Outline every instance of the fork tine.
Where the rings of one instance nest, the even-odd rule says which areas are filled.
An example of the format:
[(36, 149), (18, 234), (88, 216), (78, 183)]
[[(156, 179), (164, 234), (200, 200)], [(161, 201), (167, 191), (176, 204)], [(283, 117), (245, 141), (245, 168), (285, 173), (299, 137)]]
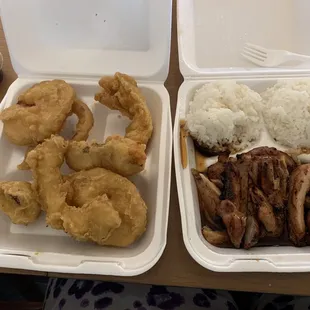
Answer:
[(243, 52), (244, 51), (248, 51), (246, 52), (257, 54), (257, 56), (262, 56), (260, 57), (266, 58), (267, 56), (267, 54), (254, 49), (247, 46), (244, 46)]
[(251, 62), (257, 65), (261, 66), (263, 65), (262, 61), (256, 59), (251, 57), (252, 56), (245, 55), (247, 54), (242, 53), (241, 55), (246, 59)]
[(263, 47), (250, 43), (246, 43), (245, 46), (256, 50), (263, 53), (267, 53), (267, 49), (266, 49)]
[(243, 49), (243, 54), (248, 55), (248, 56), (256, 59), (260, 61), (265, 61), (266, 57), (259, 55), (258, 55), (255, 53), (244, 50)]

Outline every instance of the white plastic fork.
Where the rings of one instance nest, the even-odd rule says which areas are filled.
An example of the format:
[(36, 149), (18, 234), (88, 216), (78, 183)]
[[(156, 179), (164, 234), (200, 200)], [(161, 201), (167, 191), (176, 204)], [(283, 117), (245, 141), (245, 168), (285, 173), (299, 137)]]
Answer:
[(280, 50), (267, 49), (263, 47), (249, 43), (246, 43), (242, 51), (241, 55), (248, 60), (255, 64), (259, 66), (266, 67), (275, 67), (280, 65), (288, 61), (295, 60), (306, 62), (306, 61), (310, 61), (310, 56), (303, 55), (289, 52), (290, 51)]

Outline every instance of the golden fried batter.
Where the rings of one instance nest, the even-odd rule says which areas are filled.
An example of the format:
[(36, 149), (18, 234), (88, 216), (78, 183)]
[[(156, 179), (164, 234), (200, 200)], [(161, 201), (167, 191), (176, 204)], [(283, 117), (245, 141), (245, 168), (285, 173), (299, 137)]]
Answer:
[(121, 219), (118, 212), (114, 209), (112, 203), (105, 194), (97, 197), (89, 203), (85, 203), (82, 207), (73, 207), (69, 206), (65, 207), (62, 215), (64, 230), (74, 238), (80, 241), (92, 241), (102, 245), (121, 224)]
[[(72, 140), (77, 141), (82, 141), (87, 139), (90, 131), (93, 126), (94, 122), (93, 115), (91, 111), (87, 105), (83, 102), (80, 100), (76, 99), (72, 107), (72, 113), (77, 115), (78, 119), (78, 122), (76, 126), (75, 134), (72, 139)], [(20, 170), (29, 170), (30, 168), (26, 162), (25, 158), (26, 159), (27, 155), (35, 146), (30, 146), (26, 152), (25, 157), (22, 163), (16, 167)]]
[(76, 141), (80, 141), (87, 140), (90, 131), (94, 124), (94, 120), (93, 115), (91, 111), (87, 105), (85, 103), (78, 99), (76, 99), (72, 107), (72, 113), (77, 115), (78, 118), (78, 122), (76, 126), (76, 132), (72, 139), (72, 140)]
[(139, 173), (144, 169), (146, 158), (145, 149), (147, 143), (151, 136), (153, 128), (152, 125), (152, 119), (144, 98), (138, 88), (135, 80), (129, 76), (121, 73), (116, 73), (114, 77), (105, 77), (101, 79), (99, 83), (102, 88), (102, 92), (96, 95), (94, 98), (113, 110), (118, 110), (124, 115), (128, 117), (132, 120), (131, 124), (127, 127), (125, 137), (115, 136), (109, 137), (104, 144), (80, 142), (70, 142), (66, 156), (66, 160), (69, 167), (76, 171), (85, 170), (97, 167), (102, 167), (125, 176), (130, 176)]
[(28, 153), (34, 149), (34, 146), (29, 146), (26, 151), (23, 162), (22, 162), (18, 165), (17, 166), (18, 170), (29, 170), (30, 168), (26, 162), (26, 160)]
[(119, 110), (122, 114), (132, 120), (131, 124), (126, 129), (126, 133), (125, 137), (133, 140), (139, 143), (147, 144), (152, 134), (152, 130), (153, 130), (151, 114), (146, 104), (146, 100), (140, 91), (135, 80), (131, 77), (125, 74), (119, 73), (115, 73), (114, 77), (104, 77), (98, 82), (102, 89), (103, 90), (95, 95), (95, 99), (109, 108), (113, 110)]
[(11, 142), (18, 145), (27, 146), (36, 145), (52, 135), (60, 131), (67, 117), (71, 112), (73, 103), (75, 98), (75, 93), (72, 87), (64, 81), (60, 80), (54, 80), (52, 81), (46, 81), (36, 84), (19, 96), (17, 104), (11, 106), (3, 110), (0, 115), (0, 119), (4, 124), (4, 132)]
[(42, 205), (42, 209), (47, 213), (46, 220), (47, 224), (56, 229), (62, 229), (63, 227), (61, 217), (63, 209), (66, 205), (66, 200), (70, 185), (68, 182), (64, 182), (63, 178), (59, 170), (64, 161), (64, 155), (67, 148), (68, 142), (59, 136), (53, 136), (36, 147), (35, 149), (29, 152), (26, 158), (26, 162), (32, 171), (35, 183), (34, 181), (33, 187), (38, 193)]
[[(147, 208), (137, 189), (134, 184), (127, 179), (106, 169), (100, 168), (96, 168), (87, 171), (83, 171), (72, 174), (68, 178), (72, 188), (72, 204), (81, 207), (91, 201), (106, 194), (112, 205), (112, 209), (108, 210), (110, 208), (105, 206), (107, 212), (109, 212), (114, 220), (114, 225), (117, 221), (115, 219), (115, 210), (121, 219), (121, 225), (114, 230), (108, 238), (103, 239), (93, 232), (91, 239), (101, 245), (110, 245), (124, 247), (131, 244), (142, 235), (146, 228), (147, 216)], [(70, 212), (68, 212), (65, 217), (65, 212), (62, 218), (65, 223), (72, 220)], [(78, 226), (80, 222), (76, 223), (74, 237), (77, 237)], [(80, 226), (81, 235), (84, 235), (85, 228)], [(102, 216), (102, 222), (106, 223), (108, 219)], [(83, 217), (87, 215), (80, 211)]]
[(26, 182), (18, 181), (10, 181), (8, 182), (0, 182), (0, 208), (11, 220), (15, 224), (22, 224), (26, 225), (35, 221), (39, 217), (41, 210), (37, 194), (32, 188), (30, 183)]
[(140, 144), (132, 140), (118, 136), (110, 136), (104, 144), (93, 143), (71, 141), (67, 150), (66, 157), (66, 162), (70, 168), (76, 171), (87, 170), (93, 168), (100, 167), (108, 169), (123, 176), (130, 176), (141, 172), (144, 168), (146, 159), (145, 148), (145, 144)]
[(145, 204), (134, 184), (127, 179), (106, 169), (98, 168), (79, 172), (63, 177), (60, 172), (60, 168), (63, 162), (68, 143), (61, 136), (53, 136), (28, 153), (26, 160), (32, 171), (35, 181), (34, 187), (38, 192), (43, 208), (47, 214), (46, 218), (47, 224), (56, 229), (63, 229), (78, 240), (90, 240), (102, 245), (127, 246), (135, 241), (145, 230), (147, 209)]

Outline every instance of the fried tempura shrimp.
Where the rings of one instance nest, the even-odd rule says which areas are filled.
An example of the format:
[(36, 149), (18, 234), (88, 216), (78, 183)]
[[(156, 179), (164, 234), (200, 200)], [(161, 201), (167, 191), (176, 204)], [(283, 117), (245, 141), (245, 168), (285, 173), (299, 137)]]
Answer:
[(80, 207), (75, 207), (69, 206), (65, 207), (62, 215), (64, 230), (74, 238), (80, 241), (92, 241), (103, 245), (117, 228), (121, 225), (121, 219), (118, 212), (113, 207), (112, 203), (105, 194), (94, 199), (89, 203), (86, 203)]
[(75, 93), (72, 87), (64, 81), (60, 80), (55, 80), (51, 81), (46, 81), (36, 84), (19, 96), (17, 104), (11, 106), (3, 110), (0, 115), (0, 119), (4, 124), (3, 130), (8, 139), (14, 144), (24, 146), (34, 146), (60, 131), (66, 119), (71, 112), (73, 103), (75, 99)]
[(109, 137), (104, 144), (80, 142), (70, 142), (66, 156), (66, 160), (69, 167), (76, 171), (86, 170), (96, 167), (102, 167), (125, 176), (129, 176), (141, 172), (144, 168), (146, 157), (145, 151), (146, 145), (150, 138), (153, 130), (152, 123), (152, 119), (144, 98), (139, 89), (135, 80), (129, 76), (121, 73), (116, 73), (114, 77), (105, 77), (101, 79), (99, 83), (102, 88), (102, 92), (96, 94), (95, 99), (101, 103), (114, 110), (118, 110), (124, 115), (128, 117), (132, 120), (131, 124), (127, 127), (125, 137), (115, 136)]
[(32, 188), (30, 183), (26, 182), (18, 181), (10, 181), (6, 182), (0, 182), (0, 208), (11, 220), (15, 224), (22, 224), (26, 225), (35, 221), (39, 217), (41, 210), (41, 208), (37, 194)]
[(75, 133), (75, 134), (72, 139), (72, 140), (76, 141), (80, 141), (87, 140), (90, 131), (94, 124), (94, 120), (93, 115), (91, 111), (87, 105), (85, 103), (78, 99), (76, 99), (73, 104), (72, 108), (72, 112), (74, 115), (75, 113), (78, 118), (78, 122), (76, 126)]
[(61, 137), (52, 135), (51, 139), (46, 140), (29, 153), (26, 160), (33, 173), (35, 181), (34, 186), (37, 190), (43, 207), (47, 214), (46, 220), (48, 224), (57, 229), (63, 229), (76, 239), (93, 241), (102, 245), (127, 246), (136, 240), (145, 230), (147, 209), (145, 204), (134, 184), (127, 179), (106, 169), (98, 168), (79, 172), (65, 177), (61, 175), (60, 168), (63, 162), (68, 143)]
[(144, 168), (146, 159), (145, 148), (145, 144), (140, 144), (132, 140), (118, 136), (110, 136), (104, 144), (90, 143), (83, 141), (78, 142), (74, 141), (70, 142), (66, 155), (66, 162), (70, 168), (76, 171), (86, 170), (97, 167), (100, 167), (108, 169), (123, 176), (130, 176), (141, 172)]
[[(76, 116), (78, 117), (78, 121), (76, 125), (75, 134), (72, 139), (74, 142), (75, 140), (77, 144), (79, 142), (77, 141), (82, 141), (87, 139), (90, 131), (93, 126), (94, 122), (93, 115), (91, 111), (87, 105), (85, 103), (78, 99), (76, 99), (72, 107), (72, 113), (77, 115)], [(22, 163), (16, 167), (20, 170), (29, 170), (30, 168), (24, 159)], [(36, 146), (30, 146), (26, 152), (25, 157), (26, 158), (28, 153)]]
[(62, 229), (63, 227), (61, 217), (63, 209), (66, 205), (66, 200), (70, 186), (69, 182), (64, 181), (59, 169), (64, 161), (64, 155), (69, 143), (59, 136), (52, 136), (27, 154), (26, 161), (32, 171), (34, 182), (33, 187), (38, 193), (42, 205), (42, 209), (46, 212), (46, 223), (56, 229)]
[(99, 82), (99, 84), (102, 88), (101, 92), (95, 95), (95, 99), (109, 108), (113, 110), (119, 110), (122, 114), (132, 120), (131, 124), (127, 128), (125, 137), (133, 140), (139, 143), (146, 144), (151, 137), (153, 128), (151, 114), (146, 104), (146, 100), (139, 89), (135, 80), (131, 77), (125, 74), (116, 72), (114, 77), (103, 77)]
[[(100, 168), (95, 168), (90, 170), (78, 172), (73, 174), (68, 177), (72, 190), (72, 204), (79, 206), (86, 211), (80, 211), (80, 216), (86, 219), (88, 207), (83, 207), (103, 195), (107, 195), (111, 204), (111, 207), (104, 204), (104, 210), (101, 218), (101, 222), (104, 227), (108, 225), (109, 229), (105, 228), (106, 231), (110, 231), (110, 236), (103, 238), (91, 227), (92, 223), (88, 220), (84, 221), (88, 227), (89, 238), (101, 245), (110, 245), (123, 247), (132, 244), (136, 239), (142, 235), (146, 227), (146, 220), (147, 208), (137, 189), (134, 184), (127, 179), (106, 169)], [(70, 209), (66, 208), (62, 218), (64, 222), (64, 227), (68, 226), (67, 223), (71, 223), (71, 230), (66, 230), (69, 234), (74, 228), (75, 234), (71, 236), (79, 239), (79, 235), (85, 235), (85, 227), (81, 224), (81, 220), (74, 221)], [(122, 221), (118, 226), (117, 213)], [(119, 226), (111, 231), (111, 223), (115, 223), (114, 227)]]

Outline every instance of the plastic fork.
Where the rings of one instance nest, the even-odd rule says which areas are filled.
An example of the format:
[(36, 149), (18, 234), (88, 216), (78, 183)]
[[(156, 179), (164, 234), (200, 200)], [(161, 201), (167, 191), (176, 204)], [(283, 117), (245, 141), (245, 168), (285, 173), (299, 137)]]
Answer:
[(248, 60), (255, 64), (259, 66), (266, 67), (275, 67), (280, 65), (288, 61), (296, 60), (305, 62), (310, 60), (310, 56), (303, 55), (289, 52), (290, 51), (280, 50), (267, 49), (263, 47), (249, 43), (246, 43), (242, 51), (241, 55)]

